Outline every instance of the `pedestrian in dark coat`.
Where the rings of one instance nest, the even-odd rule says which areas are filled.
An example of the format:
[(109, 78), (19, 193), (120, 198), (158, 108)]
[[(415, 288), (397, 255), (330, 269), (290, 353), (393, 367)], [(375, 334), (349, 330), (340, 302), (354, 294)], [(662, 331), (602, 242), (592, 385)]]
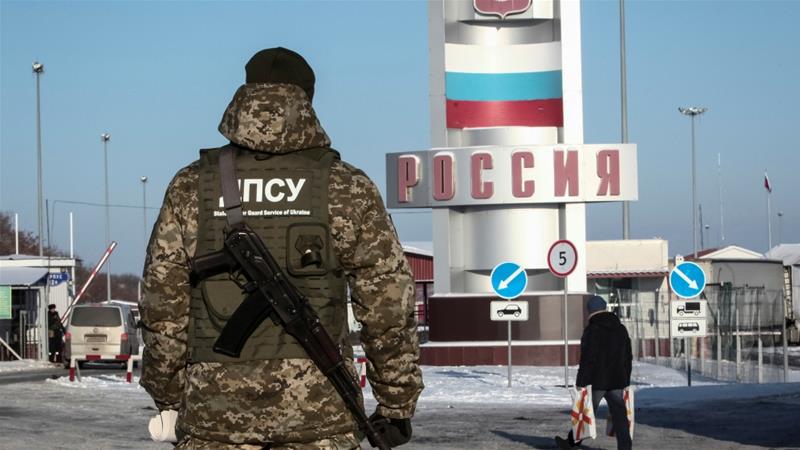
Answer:
[(48, 307), (48, 336), (49, 340), (48, 344), (49, 348), (49, 362), (61, 362), (63, 346), (63, 342), (64, 328), (55, 304), (50, 304)]
[[(629, 386), (632, 367), (632, 357), (631, 342), (626, 329), (615, 314), (607, 311), (607, 304), (602, 297), (592, 296), (587, 303), (587, 311), (589, 315), (589, 322), (582, 335), (580, 363), (576, 381), (577, 388), (592, 386), (593, 407), (596, 412), (601, 400), (605, 397), (612, 419), (614, 432), (617, 438), (618, 450), (625, 450), (633, 448), (630, 434), (626, 408), (623, 398), (625, 388)], [(575, 442), (571, 430), (567, 440), (556, 436), (556, 441), (560, 448), (570, 448), (581, 444)]]

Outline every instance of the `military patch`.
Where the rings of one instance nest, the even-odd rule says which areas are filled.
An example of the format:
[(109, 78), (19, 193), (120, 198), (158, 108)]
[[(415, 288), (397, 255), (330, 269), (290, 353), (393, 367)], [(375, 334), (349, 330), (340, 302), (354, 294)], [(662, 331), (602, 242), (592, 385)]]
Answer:
[[(241, 195), (243, 217), (300, 216), (311, 216), (312, 198), (311, 187), (313, 183), (314, 171), (294, 170), (288, 177), (286, 171), (274, 170), (264, 170), (262, 175), (258, 178), (238, 178), (238, 183)], [(213, 217), (222, 218), (226, 216), (223, 197), (218, 195), (217, 209), (213, 211)]]

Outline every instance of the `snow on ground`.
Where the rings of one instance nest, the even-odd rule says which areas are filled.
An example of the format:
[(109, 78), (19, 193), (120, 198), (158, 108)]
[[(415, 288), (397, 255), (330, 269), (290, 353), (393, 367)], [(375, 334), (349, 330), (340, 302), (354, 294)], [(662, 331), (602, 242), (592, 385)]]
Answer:
[(785, 396), (786, 400), (800, 404), (800, 386), (796, 383), (750, 384), (731, 384), (707, 385), (698, 390), (693, 381), (693, 387), (682, 386), (670, 387), (637, 391), (636, 398), (637, 406), (653, 406), (671, 408), (682, 408), (691, 402), (734, 400), (746, 400), (764, 397), (772, 397)]
[(133, 377), (132, 381), (130, 384), (118, 375), (105, 374), (99, 375), (81, 376), (80, 381), (70, 382), (69, 377), (65, 376), (54, 379), (49, 379), (45, 380), (46, 384), (56, 388), (83, 390), (94, 392), (101, 391), (113, 392), (122, 396), (144, 392), (143, 388), (138, 385), (139, 377)]
[[(544, 367), (518, 366), (512, 368), (512, 387), (508, 388), (508, 377), (507, 366), (422, 366), (425, 389), (420, 398), (420, 406), (430, 403), (467, 403), (532, 405), (569, 406), (571, 401), (568, 393), (564, 388), (564, 367)], [(635, 362), (633, 370), (634, 384), (637, 390), (653, 387), (670, 387), (687, 385), (685, 373), (673, 369), (646, 363)], [(712, 380), (694, 377), (693, 384), (699, 386), (719, 384)], [(571, 367), (569, 373), (570, 384), (574, 382), (577, 367)], [(371, 394), (369, 385), (364, 392)]]
[[(507, 366), (422, 366), (425, 389), (420, 398), (419, 405), (444, 406), (455, 404), (535, 405), (549, 407), (565, 407), (570, 405), (569, 393), (563, 388), (564, 376), (564, 367), (547, 367), (515, 366), (512, 370), (512, 387), (507, 386)], [(686, 375), (684, 371), (642, 362), (634, 362), (633, 373), (633, 383), (637, 392), (637, 399), (646, 402), (648, 406), (680, 407), (688, 402), (716, 399), (750, 398), (777, 395), (800, 390), (796, 383), (755, 385), (724, 383), (693, 375), (693, 388), (686, 389)], [(70, 382), (67, 376), (46, 380), (36, 388), (40, 396), (50, 392), (60, 398), (80, 398), (99, 395), (105, 398), (122, 401), (131, 400), (148, 403), (147, 393), (139, 386), (137, 376), (131, 384), (124, 381), (124, 370), (117, 374), (93, 374), (91, 370), (85, 370), (80, 382)], [(50, 364), (27, 361), (17, 362), (0, 362), (0, 372), (29, 371), (54, 367)], [(368, 403), (374, 404), (368, 383), (364, 393)], [(571, 367), (569, 373), (570, 382), (574, 382), (576, 367)], [(792, 371), (792, 379), (800, 380), (800, 371)]]
[[(563, 387), (564, 367), (513, 367), (512, 388), (507, 387), (507, 366), (447, 367), (422, 366), (425, 387), (418, 405), (415, 438), (408, 450), (424, 449), (459, 450), (464, 448), (505, 449), (552, 448), (552, 435), (566, 426), (569, 395)], [(694, 376), (692, 387), (686, 387), (685, 371), (636, 361), (633, 368), (637, 407), (643, 408), (637, 427), (639, 447), (678, 450), (689, 448), (714, 449), (784, 447), (794, 439), (792, 428), (780, 419), (800, 407), (800, 383), (754, 385), (722, 383)], [(83, 370), (81, 382), (69, 382), (66, 371), (56, 371), (53, 379), (0, 385), (0, 435), (12, 436), (10, 441), (0, 440), (0, 447), (16, 450), (35, 448), (76, 448), (166, 450), (170, 445), (151, 442), (147, 434), (147, 422), (156, 412), (153, 403), (136, 378), (130, 384), (125, 382), (123, 369), (111, 374), (99, 373), (96, 367)], [(0, 362), (0, 380), (18, 375), (9, 369), (27, 366), (31, 372), (40, 370), (41, 364)], [(760, 423), (751, 417), (743, 418), (732, 435), (730, 417), (740, 417), (741, 409), (751, 409), (764, 416)], [(365, 391), (368, 414), (374, 409), (375, 403), (368, 386)], [(689, 418), (702, 410), (703, 426), (692, 428), (696, 422)], [(782, 426), (765, 435), (761, 430), (777, 424)], [(576, 377), (574, 366), (568, 375), (571, 381)], [(709, 416), (715, 420), (711, 427)]]
[(29, 360), (19, 360), (15, 361), (4, 361), (0, 362), (0, 373), (9, 372), (17, 372), (30, 371), (42, 369), (51, 369), (59, 366), (48, 362)]

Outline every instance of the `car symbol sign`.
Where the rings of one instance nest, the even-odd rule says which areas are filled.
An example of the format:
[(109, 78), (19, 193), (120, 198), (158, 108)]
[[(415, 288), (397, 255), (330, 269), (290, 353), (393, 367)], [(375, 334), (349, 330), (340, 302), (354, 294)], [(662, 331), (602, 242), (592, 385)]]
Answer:
[(490, 319), (493, 321), (527, 321), (529, 317), (528, 305), (528, 301), (510, 300), (499, 300), (490, 302)]
[(514, 299), (523, 293), (527, 286), (527, 275), (524, 268), (518, 264), (510, 262), (504, 262), (499, 264), (492, 270), (491, 277), (492, 288), (497, 295), (506, 299)]

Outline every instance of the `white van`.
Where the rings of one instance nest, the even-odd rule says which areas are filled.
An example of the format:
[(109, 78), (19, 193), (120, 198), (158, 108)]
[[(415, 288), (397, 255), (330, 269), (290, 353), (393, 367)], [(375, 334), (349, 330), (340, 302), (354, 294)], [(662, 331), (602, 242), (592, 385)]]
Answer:
[(92, 362), (120, 362), (127, 363), (127, 359), (132, 355), (138, 355), (139, 349), (139, 340), (137, 330), (137, 323), (130, 307), (118, 304), (99, 303), (75, 306), (70, 315), (65, 335), (64, 356), (64, 366), (68, 368), (73, 354), (81, 367), (87, 359), (87, 355), (100, 355), (106, 357), (100, 359), (92, 358)]

